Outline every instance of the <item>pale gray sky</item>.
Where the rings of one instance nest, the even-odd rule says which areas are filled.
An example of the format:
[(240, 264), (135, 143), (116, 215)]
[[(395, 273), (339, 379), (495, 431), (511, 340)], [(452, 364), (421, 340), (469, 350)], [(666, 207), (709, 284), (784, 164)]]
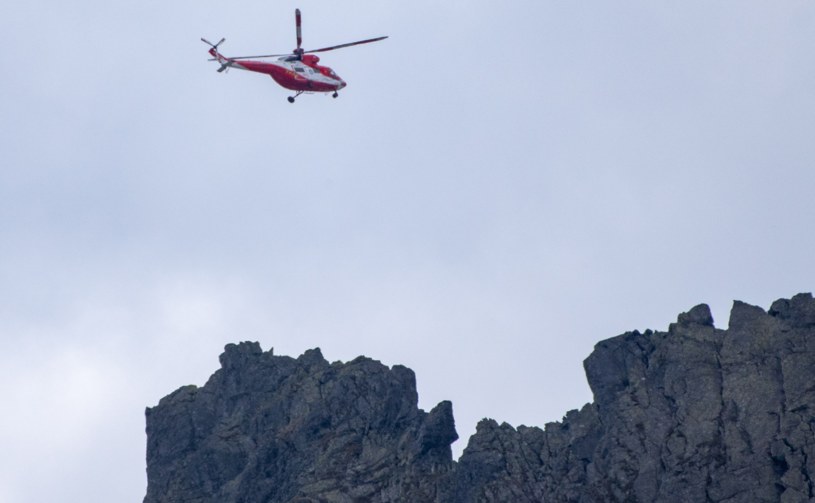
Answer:
[[(4, 407), (0, 419), (0, 501), (19, 503), (140, 501), (145, 492), (143, 410), (183, 384), (202, 384), (216, 368), (224, 343), (255, 339), (278, 354), (296, 355), (319, 346), (329, 360), (349, 360), (360, 354), (416, 370), (422, 408), (451, 398), (463, 449), (479, 418), (542, 426), (591, 400), (581, 364), (597, 341), (632, 329), (666, 329), (680, 311), (709, 302), (718, 326), (725, 327), (733, 298), (767, 307), (774, 299), (813, 290), (815, 115), (815, 4), (811, 1), (654, 1), (348, 2), (82, 1), (33, 0), (0, 5), (0, 27), (7, 54), (0, 86), (0, 332), (6, 351), (0, 371)], [(387, 41), (321, 55), (349, 84), (340, 97), (302, 96), (294, 106), (269, 77), (237, 71), (218, 75), (198, 37), (226, 38), (225, 55), (290, 51), (294, 46), (293, 10), (303, 10), (306, 49), (389, 34)]]

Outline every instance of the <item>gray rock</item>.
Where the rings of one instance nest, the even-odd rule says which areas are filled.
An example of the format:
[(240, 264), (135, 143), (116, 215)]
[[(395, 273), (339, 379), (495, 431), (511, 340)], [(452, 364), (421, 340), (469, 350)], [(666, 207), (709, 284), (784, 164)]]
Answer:
[(444, 490), (452, 468), (450, 445), (456, 438), (450, 401), (441, 403), (429, 414), (418, 409), (414, 373), (401, 365), (390, 369), (376, 361), (361, 357), (351, 362), (329, 364), (317, 349), (309, 351), (296, 359), (263, 353), (256, 342), (227, 346), (220, 359), (221, 367), (202, 388), (186, 387), (161, 400), (158, 406), (147, 409), (148, 463), (148, 490), (144, 502), (288, 502), (292, 501), (343, 502), (449, 501)]
[(428, 413), (419, 409), (413, 372), (399, 365), (389, 368), (364, 356), (347, 363), (328, 363), (318, 350), (311, 350), (296, 359), (264, 353), (256, 342), (228, 345), (221, 357), (221, 367), (202, 388), (187, 385), (147, 409), (147, 503), (440, 502), (448, 503), (549, 502), (815, 502), (815, 301), (810, 293), (776, 301), (768, 311), (735, 301), (727, 330), (716, 329), (708, 306), (700, 305), (679, 316), (666, 332), (631, 332), (598, 343), (583, 364), (595, 401), (542, 428), (516, 427), (490, 419), (481, 421), (458, 462), (452, 460), (450, 444), (457, 438), (450, 401), (441, 403)]

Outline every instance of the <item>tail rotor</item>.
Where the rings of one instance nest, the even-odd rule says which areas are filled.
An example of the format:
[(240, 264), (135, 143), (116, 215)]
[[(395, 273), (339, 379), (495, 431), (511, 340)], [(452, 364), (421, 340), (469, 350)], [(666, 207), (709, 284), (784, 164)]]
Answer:
[(208, 45), (217, 52), (219, 46), (224, 42), (225, 42), (225, 38), (222, 38), (218, 43), (214, 44), (202, 37), (201, 40), (202, 41)]
[(221, 72), (228, 71), (229, 67), (232, 67), (233, 61), (225, 57), (218, 52), (218, 48), (224, 41), (225, 43), (225, 38), (219, 39), (221, 40), (214, 44), (202, 37), (201, 40), (212, 48), (210, 52), (214, 57), (209, 59), (209, 61), (217, 61), (222, 63), (220, 68), (216, 71)]

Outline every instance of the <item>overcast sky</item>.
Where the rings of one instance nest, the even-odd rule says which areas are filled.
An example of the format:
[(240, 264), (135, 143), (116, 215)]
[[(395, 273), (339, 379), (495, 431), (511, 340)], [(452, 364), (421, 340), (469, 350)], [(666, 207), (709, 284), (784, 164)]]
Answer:
[[(711, 306), (717, 326), (725, 328), (734, 298), (766, 308), (776, 299), (814, 290), (815, 152), (815, 2), (807, 1), (447, 1), (173, 1), (35, 0), (0, 4), (0, 27), (6, 52), (0, 85), (0, 333), (5, 351), (1, 366), (0, 502), (141, 502), (146, 488), (144, 409), (182, 385), (205, 383), (226, 343), (251, 339), (291, 357), (319, 346), (328, 360), (349, 360), (361, 354), (416, 370), (421, 408), (452, 399), (462, 448), (480, 418), (541, 426), (592, 400), (581, 366), (597, 341), (631, 330), (666, 329), (679, 313), (703, 302)], [(219, 75), (198, 38), (228, 38), (222, 49), (227, 56), (290, 51), (294, 46), (293, 10), (303, 10), (304, 47), (313, 48), (389, 34), (387, 41), (320, 55), (349, 85), (337, 98), (302, 95), (293, 106), (270, 77), (235, 70)]]

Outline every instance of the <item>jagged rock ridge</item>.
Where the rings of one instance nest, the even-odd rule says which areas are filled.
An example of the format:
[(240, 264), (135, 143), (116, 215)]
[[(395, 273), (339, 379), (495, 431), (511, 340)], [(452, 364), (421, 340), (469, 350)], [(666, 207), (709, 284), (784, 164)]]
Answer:
[(727, 330), (715, 329), (709, 308), (702, 304), (679, 316), (666, 332), (631, 332), (598, 343), (584, 364), (595, 401), (542, 429), (482, 420), (458, 463), (452, 460), (450, 445), (456, 438), (451, 404), (443, 401), (428, 414), (418, 409), (414, 374), (403, 366), (390, 367), (362, 357), (347, 363), (328, 363), (316, 349), (295, 359), (262, 352), (257, 342), (226, 346), (220, 368), (203, 387), (183, 387), (147, 410), (148, 491), (144, 503), (227, 503), (550, 502), (636, 501), (641, 502), (815, 502), (815, 302), (809, 293), (774, 302), (769, 311), (735, 301)]
[(145, 502), (220, 502), (397, 501), (446, 501), (448, 484), (444, 481), (451, 466), (451, 443), (457, 439), (450, 402), (442, 402), (428, 414), (418, 409), (414, 372), (398, 365), (390, 369), (378, 362), (362, 357), (350, 362), (329, 364), (318, 350), (311, 350), (296, 359), (263, 353), (258, 343), (229, 344), (220, 358), (221, 367), (202, 388), (187, 386), (162, 399), (157, 407), (147, 410), (148, 457), (148, 490)]

